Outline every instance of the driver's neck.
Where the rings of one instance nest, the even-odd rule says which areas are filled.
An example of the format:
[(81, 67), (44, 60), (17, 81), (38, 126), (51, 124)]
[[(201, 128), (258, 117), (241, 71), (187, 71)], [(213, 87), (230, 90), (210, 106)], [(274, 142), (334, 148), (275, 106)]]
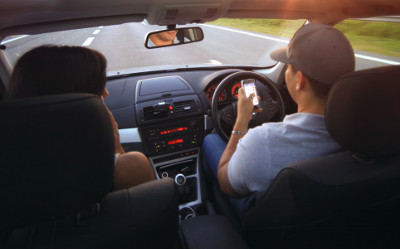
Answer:
[(298, 112), (318, 114), (321, 115), (325, 115), (325, 107), (326, 103), (325, 101), (320, 99), (313, 96), (307, 96), (309, 97), (299, 99), (298, 102), (298, 106), (297, 110)]

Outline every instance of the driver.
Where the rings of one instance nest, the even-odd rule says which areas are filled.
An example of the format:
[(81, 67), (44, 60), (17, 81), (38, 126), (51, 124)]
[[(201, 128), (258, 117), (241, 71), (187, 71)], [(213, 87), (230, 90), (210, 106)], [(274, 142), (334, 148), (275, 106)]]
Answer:
[(354, 52), (347, 38), (339, 31), (327, 25), (317, 24), (307, 24), (299, 29), (290, 41), (289, 46), (275, 50), (270, 55), (272, 59), (287, 64), (285, 79), (290, 96), (297, 104), (299, 112), (286, 116), (282, 122), (267, 123), (249, 130), (248, 125), (252, 117), (252, 112), (260, 112), (260, 109), (253, 109), (252, 97), (246, 98), (243, 89), (239, 89), (239, 95), (237, 107), (238, 115), (227, 145), (218, 134), (211, 134), (205, 137), (203, 147), (204, 160), (203, 166), (208, 176), (218, 180), (221, 190), (230, 197), (231, 202), (238, 213), (244, 213), (253, 203), (253, 194), (257, 192), (265, 192), (281, 169), (293, 162), (316, 157), (336, 152), (341, 149), (328, 132), (325, 123), (324, 116), (326, 100), (330, 89), (336, 80), (343, 75), (355, 71), (355, 61)]
[(162, 46), (166, 46), (179, 43), (179, 41), (176, 36), (178, 31), (179, 30), (169, 30), (165, 31), (157, 33), (150, 35), (148, 42), (148, 46), (151, 47)]

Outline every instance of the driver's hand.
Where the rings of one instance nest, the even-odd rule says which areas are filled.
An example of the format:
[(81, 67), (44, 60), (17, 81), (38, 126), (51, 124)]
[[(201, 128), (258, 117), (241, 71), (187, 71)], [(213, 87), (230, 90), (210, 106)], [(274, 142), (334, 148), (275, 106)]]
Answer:
[(245, 120), (249, 123), (252, 117), (252, 113), (257, 113), (262, 111), (262, 108), (254, 108), (253, 103), (253, 97), (251, 96), (247, 98), (246, 97), (243, 89), (239, 87), (238, 94), (238, 100), (237, 109), (238, 113), (237, 116), (238, 120)]

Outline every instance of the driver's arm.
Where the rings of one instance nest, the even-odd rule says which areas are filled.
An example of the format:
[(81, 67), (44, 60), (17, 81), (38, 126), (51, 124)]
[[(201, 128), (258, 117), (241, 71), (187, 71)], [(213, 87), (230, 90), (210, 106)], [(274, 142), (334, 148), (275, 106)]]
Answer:
[[(241, 198), (239, 197), (243, 197), (237, 193), (232, 187), (229, 180), (228, 173), (228, 166), (232, 156), (236, 150), (237, 145), (239, 141), (244, 135), (238, 134), (232, 134), (224, 151), (219, 162), (218, 169), (218, 181), (220, 185), (222, 192), (232, 197)], [(241, 87), (238, 91), (238, 106), (237, 104), (238, 112), (237, 118), (233, 130), (238, 131), (246, 133), (248, 130), (248, 125), (252, 117), (252, 112), (260, 112), (261, 109), (254, 110), (253, 105), (252, 98), (246, 98), (244, 92)]]

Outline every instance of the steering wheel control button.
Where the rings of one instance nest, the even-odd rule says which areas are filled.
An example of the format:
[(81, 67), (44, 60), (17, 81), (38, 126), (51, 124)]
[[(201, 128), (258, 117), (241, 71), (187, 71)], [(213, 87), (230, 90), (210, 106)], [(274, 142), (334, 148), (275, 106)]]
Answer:
[(186, 183), (186, 179), (185, 175), (181, 174), (177, 174), (175, 177), (175, 182), (178, 186), (182, 186)]
[(231, 122), (232, 121), (231, 114), (227, 112), (225, 113), (224, 114), (224, 120), (227, 122)]

